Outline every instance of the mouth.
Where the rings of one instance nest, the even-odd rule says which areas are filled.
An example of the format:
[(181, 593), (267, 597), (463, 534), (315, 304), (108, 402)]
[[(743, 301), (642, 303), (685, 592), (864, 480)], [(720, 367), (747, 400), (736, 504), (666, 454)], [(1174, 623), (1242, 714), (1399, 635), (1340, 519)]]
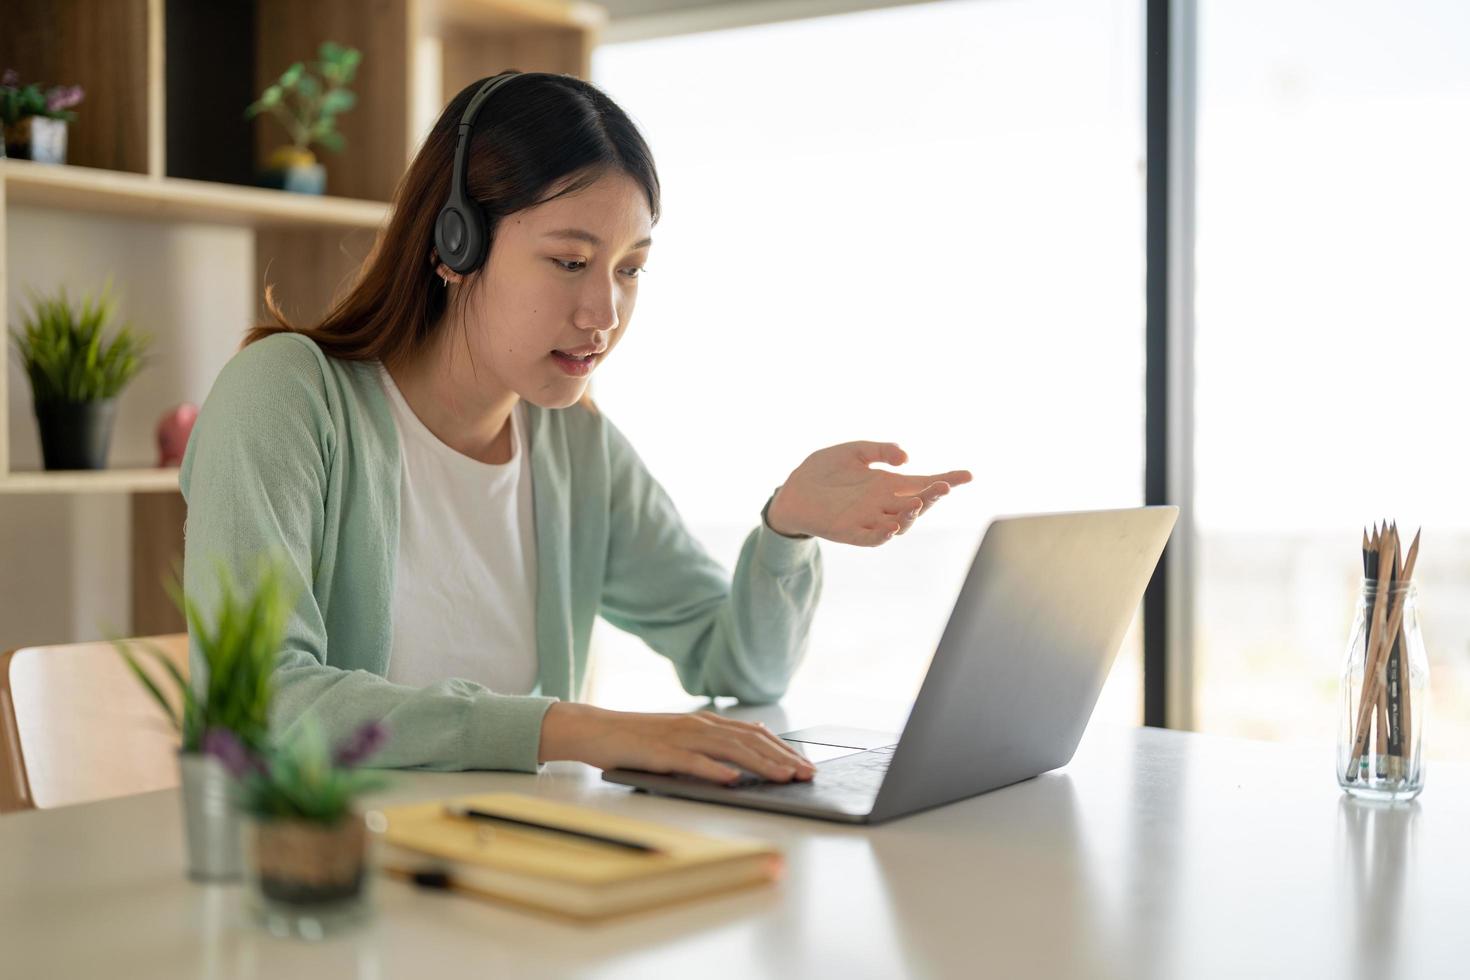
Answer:
[(606, 351), (606, 348), (598, 348), (589, 346), (566, 351), (560, 350), (553, 350), (551, 355), (561, 369), (568, 374), (574, 376), (584, 376), (590, 372), (595, 364)]

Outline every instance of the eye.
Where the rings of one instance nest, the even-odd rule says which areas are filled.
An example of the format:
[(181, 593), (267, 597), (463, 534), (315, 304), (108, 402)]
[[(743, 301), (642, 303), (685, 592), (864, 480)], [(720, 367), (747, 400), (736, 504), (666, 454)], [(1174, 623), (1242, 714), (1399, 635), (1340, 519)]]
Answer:
[(623, 271), (625, 271), (629, 278), (637, 278), (645, 271), (644, 267), (630, 267)]
[(579, 271), (587, 264), (582, 260), (562, 260), (552, 257), (551, 261), (566, 272)]

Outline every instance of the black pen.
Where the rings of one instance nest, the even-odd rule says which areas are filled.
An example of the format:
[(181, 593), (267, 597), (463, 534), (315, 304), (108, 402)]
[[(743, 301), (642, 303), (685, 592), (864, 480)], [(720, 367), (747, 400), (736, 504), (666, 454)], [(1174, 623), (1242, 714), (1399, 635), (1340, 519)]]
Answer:
[(659, 853), (659, 848), (643, 842), (536, 822), (520, 818), (508, 816), (474, 808), (459, 806), (450, 804), (445, 807), (446, 814), (452, 817), (500, 822), (522, 827), (562, 834), (578, 838), (646, 853)]

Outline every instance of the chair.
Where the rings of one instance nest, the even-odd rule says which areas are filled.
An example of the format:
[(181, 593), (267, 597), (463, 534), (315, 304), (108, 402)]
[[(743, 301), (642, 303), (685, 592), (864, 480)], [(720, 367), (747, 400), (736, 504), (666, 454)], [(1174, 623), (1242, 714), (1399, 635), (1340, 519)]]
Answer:
[[(141, 686), (111, 642), (100, 641), (62, 645), (21, 647), (0, 655), (0, 813), (31, 808), (49, 808), (178, 786), (178, 737), (149, 693)], [(180, 633), (143, 638), (161, 648), (188, 677), (188, 635)], [(174, 688), (154, 660), (134, 647), (135, 656), (166, 694)]]

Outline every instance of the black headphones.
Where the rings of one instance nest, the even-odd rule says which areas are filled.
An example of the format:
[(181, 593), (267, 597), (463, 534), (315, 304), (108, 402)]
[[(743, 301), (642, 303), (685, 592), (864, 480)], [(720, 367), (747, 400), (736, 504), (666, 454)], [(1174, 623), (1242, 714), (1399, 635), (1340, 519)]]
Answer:
[(488, 249), (488, 235), (484, 215), (479, 205), (466, 194), (467, 158), (473, 124), (483, 104), (501, 85), (525, 73), (511, 71), (488, 79), (471, 99), (458, 126), (458, 139), (454, 157), (451, 189), (447, 201), (439, 213), (434, 226), (434, 242), (440, 261), (451, 270), (462, 275), (472, 272), (483, 263)]

